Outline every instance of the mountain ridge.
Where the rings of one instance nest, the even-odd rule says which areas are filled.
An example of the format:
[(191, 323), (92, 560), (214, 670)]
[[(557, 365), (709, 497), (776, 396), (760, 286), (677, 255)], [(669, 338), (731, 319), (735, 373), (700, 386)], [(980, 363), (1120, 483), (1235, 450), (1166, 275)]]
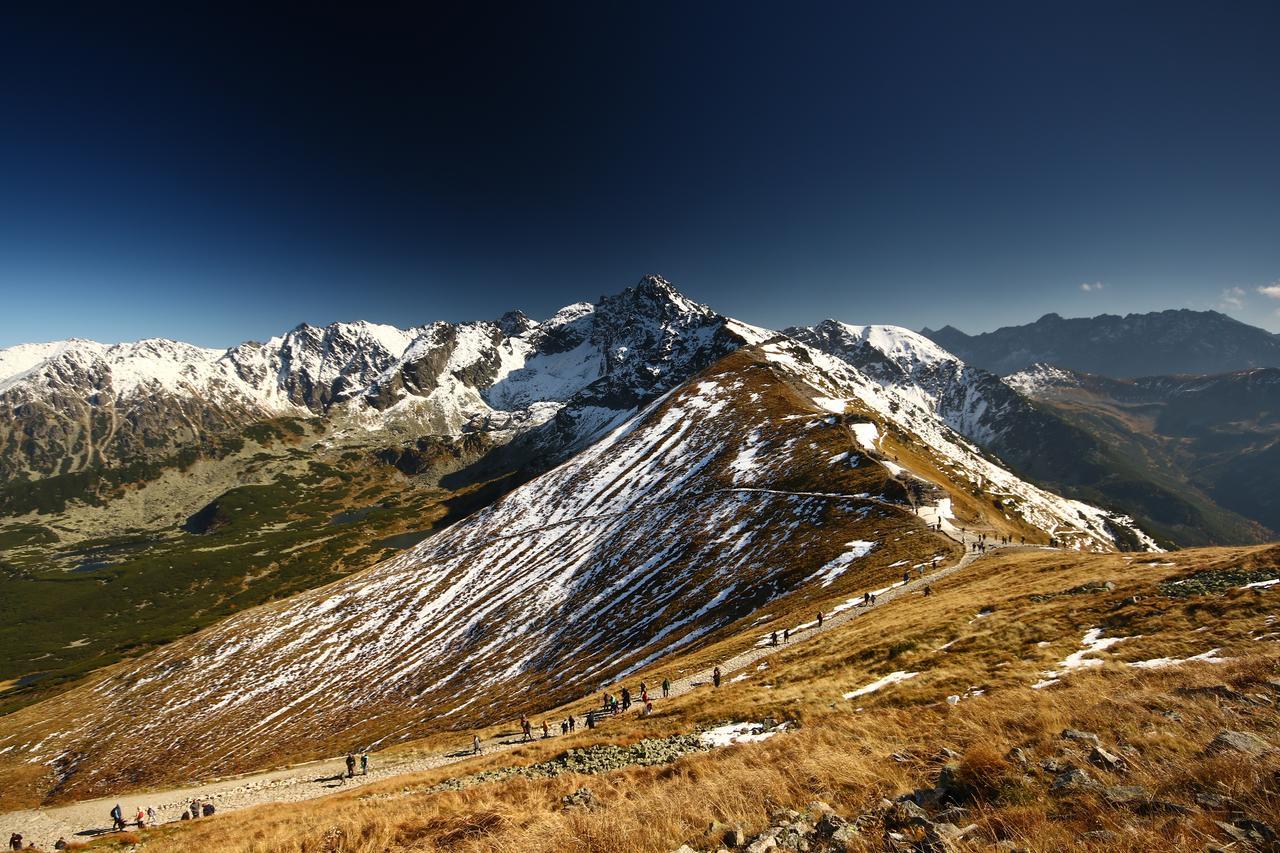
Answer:
[(1123, 378), (1181, 373), (1210, 374), (1257, 367), (1280, 367), (1280, 336), (1247, 324), (1219, 312), (1172, 309), (1162, 311), (1122, 315), (1102, 314), (1091, 317), (1065, 318), (1055, 313), (1045, 314), (1033, 323), (1005, 327), (971, 336), (949, 325), (937, 330), (924, 328), (920, 333), (967, 362), (1001, 375), (1016, 373), (1038, 363), (1047, 363), (1082, 371)]

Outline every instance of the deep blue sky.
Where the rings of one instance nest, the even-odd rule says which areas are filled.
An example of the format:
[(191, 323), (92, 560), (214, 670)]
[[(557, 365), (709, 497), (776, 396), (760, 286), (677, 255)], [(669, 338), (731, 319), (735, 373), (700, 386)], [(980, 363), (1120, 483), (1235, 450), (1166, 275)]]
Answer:
[(166, 7), (0, 20), (0, 345), (81, 335), (109, 341), (161, 335), (221, 346), (278, 333), (298, 323), (362, 318), (399, 324), (495, 317), (512, 306), (543, 317), (562, 304), (615, 291), (654, 271), (725, 313), (768, 326), (837, 319), (984, 330), (1054, 311), (1069, 315), (1217, 306), (1248, 322), (1280, 329), (1280, 300), (1258, 292), (1280, 278), (1280, 3), (751, 4), (747, 3), (562, 4), (554, 11), (475, 4), (445, 12), (420, 4), (378, 14), (322, 5), (198, 18)]

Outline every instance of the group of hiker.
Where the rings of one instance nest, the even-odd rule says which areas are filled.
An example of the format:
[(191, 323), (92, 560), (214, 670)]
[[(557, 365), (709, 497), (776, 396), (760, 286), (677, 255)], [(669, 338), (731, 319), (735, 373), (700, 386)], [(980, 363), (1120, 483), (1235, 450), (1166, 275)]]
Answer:
[[(614, 716), (629, 711), (637, 697), (641, 716), (648, 716), (653, 713), (653, 697), (646, 682), (640, 682), (638, 697), (626, 686), (622, 687), (616, 696), (607, 690), (601, 694), (601, 708), (588, 710), (583, 719), (585, 726), (593, 730), (601, 716)], [(521, 743), (534, 741), (534, 723), (526, 714), (520, 717)], [(575, 732), (579, 724), (576, 716), (571, 714), (559, 722), (560, 734), (565, 735)], [(665, 677), (660, 686), (661, 694), (664, 699), (669, 697), (671, 692), (671, 681)], [(544, 720), (540, 724), (542, 738), (550, 738), (553, 734), (551, 724)], [(483, 751), (479, 735), (472, 735), (472, 754), (479, 754)], [(718, 685), (718, 667), (716, 676)]]
[[(355, 769), (357, 761), (354, 753), (349, 752), (346, 756), (345, 760), (346, 772), (346, 778), (353, 778), (355, 774)], [(367, 752), (362, 752), (359, 758), (359, 763), (362, 775), (367, 775), (369, 759)]]

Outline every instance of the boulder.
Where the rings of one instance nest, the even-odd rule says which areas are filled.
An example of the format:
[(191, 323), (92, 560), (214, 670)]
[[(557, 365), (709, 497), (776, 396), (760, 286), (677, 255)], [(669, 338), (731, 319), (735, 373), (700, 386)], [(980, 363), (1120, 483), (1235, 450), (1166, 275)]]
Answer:
[(1084, 742), (1094, 747), (1099, 747), (1101, 744), (1098, 735), (1088, 732), (1068, 728), (1061, 733), (1061, 737), (1065, 739)]
[(1098, 746), (1094, 746), (1090, 753), (1089, 759), (1094, 765), (1113, 772), (1122, 770), (1126, 767), (1124, 759)]
[(1051, 791), (1057, 793), (1064, 793), (1091, 789), (1097, 785), (1085, 770), (1079, 768), (1071, 767), (1056, 775), (1050, 786)]
[(1029, 752), (1021, 747), (1015, 747), (1008, 752), (1007, 759), (1024, 769), (1030, 766), (1032, 758)]
[(1259, 756), (1273, 750), (1268, 742), (1257, 735), (1250, 732), (1223, 730), (1208, 744), (1207, 751), (1211, 753), (1232, 752), (1250, 756)]
[(1150, 800), (1150, 794), (1144, 787), (1133, 785), (1119, 785), (1115, 786), (1108, 786), (1102, 789), (1102, 797), (1112, 805), (1126, 805)]

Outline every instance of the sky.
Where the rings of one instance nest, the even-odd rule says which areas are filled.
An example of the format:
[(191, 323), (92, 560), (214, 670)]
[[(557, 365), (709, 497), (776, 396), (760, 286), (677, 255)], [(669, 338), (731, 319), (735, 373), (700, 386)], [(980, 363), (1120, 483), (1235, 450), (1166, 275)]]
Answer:
[(216, 347), (278, 334), (299, 323), (363, 319), (400, 325), (493, 318), (514, 307), (541, 318), (566, 304), (618, 291), (653, 272), (722, 312), (770, 328), (837, 319), (982, 331), (1055, 313), (1072, 316), (1179, 308), (1212, 309), (1280, 331), (1280, 3), (669, 3), (641, 4), (386, 4), (273, 5), (196, 15), (181, 4), (46, 8), (30, 15), (6, 11), (0, 26), (0, 346), (76, 336), (111, 341), (164, 336)]

